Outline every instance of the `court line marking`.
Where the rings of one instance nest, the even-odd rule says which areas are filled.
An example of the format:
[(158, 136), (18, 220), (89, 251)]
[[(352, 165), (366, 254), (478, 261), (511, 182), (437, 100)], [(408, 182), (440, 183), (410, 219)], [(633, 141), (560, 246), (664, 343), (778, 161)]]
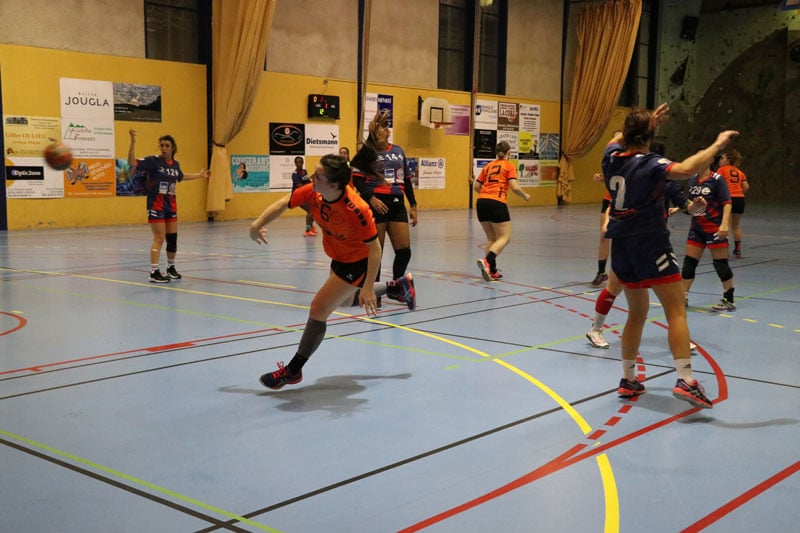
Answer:
[(100, 471), (117, 478), (123, 479), (136, 485), (144, 487), (153, 491), (190, 504), (225, 517), (229, 519), (233, 519), (271, 533), (281, 533), (281, 531), (255, 521), (185, 495), (111, 468), (59, 449), (10, 432), (0, 428), (0, 434), (8, 438), (45, 451), (51, 454), (88, 467), (93, 470)]

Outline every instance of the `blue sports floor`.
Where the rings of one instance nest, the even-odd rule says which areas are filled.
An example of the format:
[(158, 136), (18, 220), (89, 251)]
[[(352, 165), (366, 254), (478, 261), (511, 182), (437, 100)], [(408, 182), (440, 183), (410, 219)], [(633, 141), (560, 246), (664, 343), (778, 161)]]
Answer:
[[(269, 227), (270, 246), (258, 247), (248, 236), (249, 221), (181, 224), (177, 265), (185, 278), (163, 286), (147, 281), (150, 232), (147, 226), (0, 232), (0, 531), (7, 532), (463, 532), (638, 531), (800, 532), (800, 242), (796, 209), (749, 206), (744, 218), (744, 259), (734, 261), (737, 312), (710, 313), (722, 292), (708, 253), (702, 258), (690, 299), (689, 324), (698, 352), (693, 359), (696, 374), (716, 406), (700, 411), (670, 395), (676, 377), (667, 345), (663, 312), (653, 302), (641, 349), (647, 393), (633, 401), (618, 399), (620, 330), (627, 306), (622, 295), (608, 318), (610, 350), (593, 349), (585, 339), (598, 290), (588, 286), (596, 271), (599, 205), (512, 208), (513, 239), (498, 261), (506, 279), (488, 284), (481, 279), (475, 260), (483, 255), (484, 236), (471, 211), (420, 211), (420, 225), (412, 231), (412, 267), (418, 293), (418, 311), (385, 299), (378, 318), (364, 318), (358, 308), (343, 308), (330, 320), (325, 341), (304, 369), (304, 382), (273, 392), (260, 387), (258, 376), (291, 359), (307, 316), (307, 305), (329, 271), (319, 238), (303, 238), (303, 217), (283, 217)], [(678, 214), (671, 221), (675, 249), (681, 261), (689, 218)], [(383, 273), (388, 277), (392, 258), (385, 257)]]

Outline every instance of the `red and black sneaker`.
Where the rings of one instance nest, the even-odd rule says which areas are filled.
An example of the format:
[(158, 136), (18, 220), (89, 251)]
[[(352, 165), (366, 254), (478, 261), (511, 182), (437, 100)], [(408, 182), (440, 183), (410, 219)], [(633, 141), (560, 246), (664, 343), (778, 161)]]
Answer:
[(644, 385), (637, 380), (632, 381), (622, 378), (619, 385), (618, 392), (618, 396), (625, 398), (631, 398), (645, 393), (646, 391)]
[(296, 374), (293, 374), (285, 367), (283, 362), (277, 362), (278, 370), (274, 372), (262, 375), (259, 380), (261, 384), (270, 389), (277, 390), (288, 384), (296, 384), (302, 382), (302, 371), (300, 371)]

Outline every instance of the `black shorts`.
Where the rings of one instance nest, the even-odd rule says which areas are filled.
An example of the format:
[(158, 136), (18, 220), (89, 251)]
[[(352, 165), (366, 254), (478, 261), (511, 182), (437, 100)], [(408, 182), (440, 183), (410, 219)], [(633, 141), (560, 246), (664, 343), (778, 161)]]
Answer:
[(485, 198), (479, 198), (476, 203), (476, 207), (477, 217), (479, 222), (484, 222), (501, 223), (510, 221), (510, 215), (508, 207), (506, 203), (497, 200)]
[(604, 198), (602, 202), (601, 211), (601, 213), (605, 213), (608, 208), (609, 208), (611, 204), (611, 200), (609, 199)]
[(731, 197), (732, 206), (731, 213), (736, 214), (743, 214), (745, 210), (745, 197)]
[(408, 223), (409, 220), (405, 205), (404, 196), (400, 195), (384, 194), (380, 193), (373, 195), (383, 202), (389, 210), (383, 214), (379, 213), (373, 209), (373, 216), (376, 224), (385, 224), (388, 222), (403, 222)]
[(335, 260), (332, 260), (330, 267), (332, 272), (338, 277), (350, 284), (356, 287), (362, 287), (365, 280), (365, 276), (367, 272), (368, 262), (368, 258), (352, 263), (346, 263)]

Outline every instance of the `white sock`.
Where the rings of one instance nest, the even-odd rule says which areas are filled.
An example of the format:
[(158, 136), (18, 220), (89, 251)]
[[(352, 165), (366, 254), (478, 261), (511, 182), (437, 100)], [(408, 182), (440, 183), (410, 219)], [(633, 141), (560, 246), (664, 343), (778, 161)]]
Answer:
[(151, 264), (151, 273), (155, 272), (155, 271), (159, 270), (159, 265), (157, 264)]
[(602, 330), (605, 319), (607, 315), (603, 315), (599, 313), (596, 313), (595, 316), (593, 324), (594, 329), (598, 330)]
[(687, 383), (692, 384), (694, 383), (693, 373), (691, 363), (691, 359), (674, 359), (675, 366), (678, 374), (679, 379), (684, 379)]

